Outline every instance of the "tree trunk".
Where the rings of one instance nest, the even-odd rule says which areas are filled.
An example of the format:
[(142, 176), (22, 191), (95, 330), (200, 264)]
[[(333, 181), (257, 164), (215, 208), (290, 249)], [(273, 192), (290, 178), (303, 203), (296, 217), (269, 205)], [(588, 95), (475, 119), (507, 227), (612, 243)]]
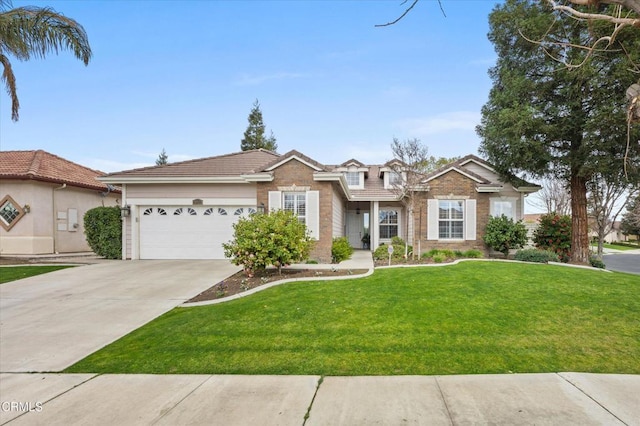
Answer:
[(599, 260), (603, 260), (603, 256), (604, 252), (603, 249), (604, 241), (604, 237), (603, 235), (599, 235), (598, 237), (597, 256), (597, 257)]
[(586, 179), (575, 174), (571, 176), (570, 186), (571, 191), (572, 227), (571, 254), (571, 262), (579, 264), (589, 264), (590, 251), (589, 248), (588, 222), (587, 217), (587, 192)]

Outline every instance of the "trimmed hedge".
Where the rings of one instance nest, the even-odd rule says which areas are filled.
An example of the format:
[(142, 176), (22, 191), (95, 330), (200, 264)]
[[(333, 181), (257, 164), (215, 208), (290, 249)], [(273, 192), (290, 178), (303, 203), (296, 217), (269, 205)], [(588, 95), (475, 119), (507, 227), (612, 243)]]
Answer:
[(122, 259), (122, 226), (120, 208), (116, 206), (112, 207), (98, 207), (91, 209), (84, 214), (84, 230), (87, 242), (91, 249), (99, 256), (109, 259)]
[(519, 261), (534, 262), (538, 263), (559, 262), (560, 260), (559, 256), (555, 253), (551, 251), (546, 250), (534, 249), (523, 249), (516, 252), (514, 259)]

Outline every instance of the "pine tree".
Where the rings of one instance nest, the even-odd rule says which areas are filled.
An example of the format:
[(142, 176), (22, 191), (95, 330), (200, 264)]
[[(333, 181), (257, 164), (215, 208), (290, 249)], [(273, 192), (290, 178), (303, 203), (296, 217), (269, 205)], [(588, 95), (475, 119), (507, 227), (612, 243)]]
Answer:
[(163, 148), (161, 153), (159, 155), (155, 162), (156, 165), (159, 166), (168, 164), (168, 156), (164, 148)]
[[(480, 151), (505, 179), (522, 174), (526, 177), (541, 178), (550, 177), (561, 179), (570, 191), (571, 199), (572, 229), (571, 256), (574, 263), (588, 263), (590, 254), (587, 212), (587, 184), (598, 172), (612, 175), (611, 183), (616, 181), (611, 171), (620, 170), (624, 164), (627, 126), (626, 119), (625, 90), (638, 78), (630, 69), (638, 57), (640, 34), (634, 29), (621, 30), (611, 50), (603, 51), (586, 58), (584, 50), (568, 48), (605, 33), (607, 29), (600, 26), (588, 27), (583, 22), (554, 18), (546, 4), (532, 0), (506, 0), (491, 12), (489, 38), (494, 44), (498, 57), (496, 66), (489, 70), (493, 83), (488, 102), (482, 109), (482, 122), (477, 130), (482, 139)], [(544, 50), (528, 40), (539, 40), (544, 37), (551, 38), (557, 42), (556, 51)], [(585, 61), (578, 69), (567, 68), (550, 58), (564, 55), (571, 61)], [(632, 146), (628, 153), (629, 161), (637, 166), (640, 153), (637, 146)], [(637, 140), (638, 132), (632, 128), (631, 140)], [(526, 40), (522, 33), (522, 28), (526, 28)], [(619, 51), (631, 52), (627, 55), (620, 55)]]
[(272, 130), (269, 137), (265, 137), (265, 127), (262, 114), (258, 100), (256, 98), (248, 118), (249, 125), (244, 133), (244, 137), (241, 141), (241, 150), (244, 151), (262, 148), (271, 151), (276, 151), (277, 149), (276, 139)]

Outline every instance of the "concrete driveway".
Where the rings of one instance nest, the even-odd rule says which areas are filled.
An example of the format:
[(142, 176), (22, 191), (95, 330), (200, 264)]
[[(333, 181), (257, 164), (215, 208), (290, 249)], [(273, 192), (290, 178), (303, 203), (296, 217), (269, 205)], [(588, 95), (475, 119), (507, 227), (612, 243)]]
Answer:
[(141, 260), (137, 261), (112, 261), (105, 263), (75, 267), (0, 285), (0, 372), (45, 372), (60, 371), (99, 349), (166, 312), (239, 270), (228, 261), (194, 260), (156, 261)]

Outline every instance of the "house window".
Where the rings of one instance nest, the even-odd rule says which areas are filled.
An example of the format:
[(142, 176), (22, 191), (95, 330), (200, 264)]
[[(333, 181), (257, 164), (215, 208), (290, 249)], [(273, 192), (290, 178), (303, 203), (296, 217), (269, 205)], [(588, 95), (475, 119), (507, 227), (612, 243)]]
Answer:
[(390, 186), (401, 186), (403, 183), (403, 181), (401, 173), (394, 171), (390, 171), (389, 174), (388, 181)]
[(24, 214), (24, 212), (20, 206), (7, 194), (0, 202), (0, 222), (3, 228), (7, 231), (11, 229), (21, 218)]
[(495, 199), (491, 199), (490, 214), (495, 217), (500, 217), (502, 214), (509, 218), (515, 220), (515, 204), (514, 200)]
[(344, 173), (347, 183), (348, 187), (356, 187), (360, 185), (360, 173), (358, 172), (346, 172)]
[(380, 239), (390, 239), (398, 235), (398, 211), (394, 210), (379, 210), (379, 227)]
[(438, 233), (439, 239), (464, 239), (464, 201), (460, 200), (440, 200), (438, 203), (438, 208), (439, 212), (438, 217)]
[(283, 210), (292, 212), (297, 218), (300, 222), (306, 224), (306, 193), (291, 192), (289, 193), (283, 193)]

